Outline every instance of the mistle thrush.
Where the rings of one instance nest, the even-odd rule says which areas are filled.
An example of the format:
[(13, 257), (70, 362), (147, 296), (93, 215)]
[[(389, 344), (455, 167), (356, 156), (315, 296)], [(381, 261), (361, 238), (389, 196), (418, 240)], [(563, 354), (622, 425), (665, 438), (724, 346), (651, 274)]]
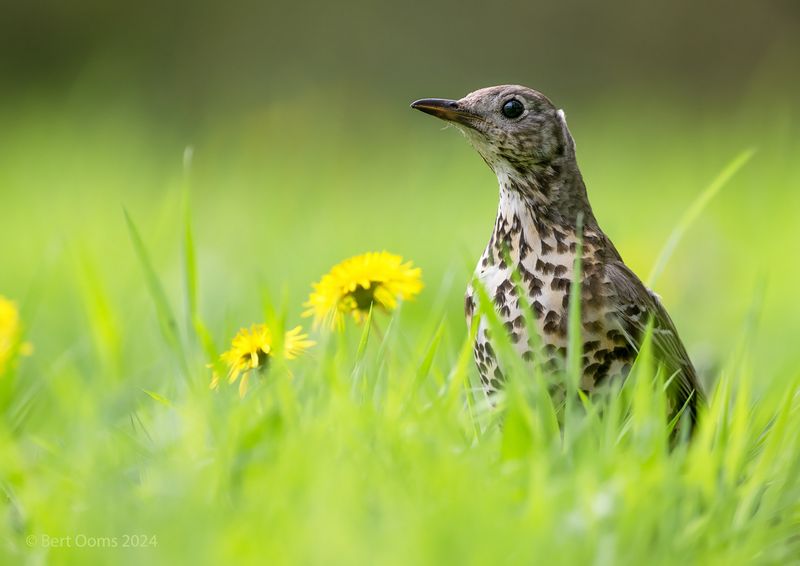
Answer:
[[(526, 360), (539, 359), (543, 364), (562, 368), (568, 344), (568, 308), (578, 239), (577, 226), (582, 218), (581, 336), (583, 347), (581, 390), (592, 392), (609, 379), (625, 378), (636, 357), (650, 319), (653, 323), (652, 346), (655, 358), (665, 369), (672, 414), (682, 409), (694, 421), (702, 395), (696, 373), (673, 323), (657, 296), (626, 266), (615, 247), (596, 222), (576, 160), (575, 146), (563, 113), (543, 94), (522, 86), (510, 85), (481, 89), (458, 100), (424, 99), (413, 102), (412, 107), (457, 125), (496, 175), (499, 183), (499, 204), (493, 233), (477, 265), (475, 275), (487, 291), (519, 354)], [(478, 322), (474, 354), (485, 392), (490, 393), (502, 387), (504, 377), (489, 338), (486, 320)], [(540, 340), (528, 340), (525, 318), (512, 277), (514, 270), (520, 274)], [(468, 325), (476, 311), (476, 294), (470, 284), (464, 301)], [(534, 351), (533, 345), (538, 343), (541, 351)]]

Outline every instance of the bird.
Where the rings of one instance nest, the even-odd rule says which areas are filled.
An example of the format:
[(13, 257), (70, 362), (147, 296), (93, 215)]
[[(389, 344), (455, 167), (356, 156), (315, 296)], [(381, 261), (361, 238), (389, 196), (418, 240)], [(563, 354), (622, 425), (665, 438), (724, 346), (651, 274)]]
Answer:
[[(575, 143), (567, 125), (565, 113), (538, 91), (519, 85), (503, 85), (479, 89), (458, 100), (427, 98), (414, 101), (410, 107), (457, 126), (496, 175), (499, 187), (499, 202), (494, 226), (488, 243), (477, 264), (473, 278), (483, 286), (501, 320), (517, 353), (528, 362), (538, 361), (546, 368), (564, 368), (568, 347), (569, 300), (578, 249), (582, 250), (580, 275), (582, 366), (579, 388), (591, 395), (610, 382), (627, 378), (651, 324), (651, 346), (654, 358), (665, 370), (670, 416), (695, 424), (698, 409), (705, 399), (695, 370), (675, 326), (661, 301), (626, 264), (610, 239), (599, 226), (588, 199), (586, 187), (576, 159)], [(506, 378), (496, 356), (487, 319), (479, 316), (473, 351), (484, 392), (489, 396), (502, 388)], [(467, 289), (464, 308), (468, 327), (473, 323), (478, 297), (472, 282)], [(526, 316), (539, 335), (535, 340), (527, 334)], [(521, 284), (515, 284), (515, 271)]]

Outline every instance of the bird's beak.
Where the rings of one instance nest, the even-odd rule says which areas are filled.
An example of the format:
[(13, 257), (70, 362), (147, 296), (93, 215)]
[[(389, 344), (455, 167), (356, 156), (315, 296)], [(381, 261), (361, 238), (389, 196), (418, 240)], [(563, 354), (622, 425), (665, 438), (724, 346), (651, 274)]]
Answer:
[(458, 101), (445, 99), (428, 98), (430, 99), (422, 99), (412, 102), (411, 107), (441, 119), (474, 128), (477, 116), (473, 113), (463, 108)]

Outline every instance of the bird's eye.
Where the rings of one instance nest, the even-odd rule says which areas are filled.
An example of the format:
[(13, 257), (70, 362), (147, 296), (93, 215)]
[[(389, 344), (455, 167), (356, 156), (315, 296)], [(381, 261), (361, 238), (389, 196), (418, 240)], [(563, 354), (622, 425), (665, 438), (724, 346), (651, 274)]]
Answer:
[(513, 119), (517, 118), (523, 114), (524, 110), (524, 106), (519, 100), (514, 98), (509, 100), (504, 103), (502, 109), (502, 113), (506, 118)]

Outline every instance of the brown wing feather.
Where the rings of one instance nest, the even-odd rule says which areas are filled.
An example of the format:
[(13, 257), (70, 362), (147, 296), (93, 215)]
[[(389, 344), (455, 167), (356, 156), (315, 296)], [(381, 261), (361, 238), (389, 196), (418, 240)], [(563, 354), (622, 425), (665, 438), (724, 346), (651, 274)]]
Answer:
[(704, 396), (694, 368), (672, 320), (656, 295), (650, 291), (630, 269), (620, 261), (613, 261), (606, 264), (606, 277), (610, 283), (612, 296), (609, 305), (632, 346), (638, 350), (645, 334), (647, 325), (652, 316), (653, 322), (652, 346), (656, 359), (665, 366), (670, 376), (674, 374), (670, 389), (678, 411), (690, 399), (686, 409), (694, 422), (696, 415), (696, 408), (699, 403), (704, 402)]

